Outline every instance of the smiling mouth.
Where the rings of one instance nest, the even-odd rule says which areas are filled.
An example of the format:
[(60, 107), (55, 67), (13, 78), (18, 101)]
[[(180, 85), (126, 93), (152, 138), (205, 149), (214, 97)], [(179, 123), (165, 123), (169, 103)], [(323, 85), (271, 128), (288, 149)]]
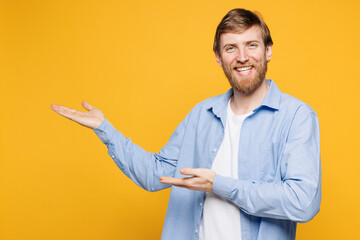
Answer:
[(241, 76), (246, 76), (251, 74), (252, 73), (252, 69), (255, 67), (251, 66), (242, 66), (240, 67), (235, 67), (234, 69), (240, 77)]
[(238, 72), (239, 72), (243, 73), (252, 69), (254, 67), (252, 66), (244, 66), (242, 67), (235, 67), (234, 69)]

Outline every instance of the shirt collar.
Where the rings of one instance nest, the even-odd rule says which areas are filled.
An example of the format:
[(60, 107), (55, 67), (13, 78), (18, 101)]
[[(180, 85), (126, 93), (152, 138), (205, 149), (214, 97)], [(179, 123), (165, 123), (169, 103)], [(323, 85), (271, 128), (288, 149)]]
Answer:
[(269, 79), (265, 80), (267, 81), (270, 87), (263, 100), (261, 105), (256, 109), (258, 109), (263, 106), (266, 106), (275, 110), (279, 110), (280, 105), (281, 91), (277, 86), (273, 80)]
[[(279, 109), (281, 95), (281, 91), (280, 90), (275, 83), (270, 78), (266, 80), (270, 87), (265, 96), (263, 100), (261, 105), (252, 111), (256, 112), (260, 109), (265, 106), (275, 110)], [(224, 120), (223, 116), (224, 117), (226, 113), (226, 109), (228, 102), (230, 98), (233, 94), (233, 90), (231, 87), (225, 94), (221, 95), (219, 99), (211, 104), (208, 108), (208, 109), (212, 109), (213, 113), (218, 117)]]

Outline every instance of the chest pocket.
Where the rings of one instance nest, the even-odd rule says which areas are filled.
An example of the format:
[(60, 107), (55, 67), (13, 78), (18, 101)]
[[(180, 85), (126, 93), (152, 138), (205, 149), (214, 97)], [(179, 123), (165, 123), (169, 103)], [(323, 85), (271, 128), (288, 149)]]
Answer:
[(260, 181), (271, 182), (278, 178), (279, 172), (278, 166), (279, 150), (279, 143), (269, 142), (264, 143), (260, 143), (250, 144), (241, 148), (239, 154), (239, 179)]

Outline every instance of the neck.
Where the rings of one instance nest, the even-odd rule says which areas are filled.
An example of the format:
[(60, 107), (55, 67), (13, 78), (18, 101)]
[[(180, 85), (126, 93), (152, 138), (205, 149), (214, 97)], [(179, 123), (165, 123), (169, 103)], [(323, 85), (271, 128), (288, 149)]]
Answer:
[(245, 114), (250, 112), (259, 106), (262, 102), (269, 88), (270, 88), (266, 80), (264, 79), (263, 83), (252, 93), (248, 95), (246, 95), (234, 89), (234, 93), (232, 97), (231, 98), (230, 106), (232, 110), (236, 115), (240, 115)]

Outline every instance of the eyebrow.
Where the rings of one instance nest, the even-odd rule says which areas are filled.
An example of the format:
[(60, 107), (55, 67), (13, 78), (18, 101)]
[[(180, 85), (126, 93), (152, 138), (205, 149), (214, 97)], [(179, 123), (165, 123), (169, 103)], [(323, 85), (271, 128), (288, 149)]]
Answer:
[[(256, 40), (248, 40), (250, 41), (246, 41), (245, 44), (246, 45), (250, 43), (252, 43), (256, 42), (256, 43), (260, 44), (260, 41)], [(238, 44), (234, 43), (229, 43), (225, 45), (224, 44), (223, 49), (228, 46), (235, 46)]]

